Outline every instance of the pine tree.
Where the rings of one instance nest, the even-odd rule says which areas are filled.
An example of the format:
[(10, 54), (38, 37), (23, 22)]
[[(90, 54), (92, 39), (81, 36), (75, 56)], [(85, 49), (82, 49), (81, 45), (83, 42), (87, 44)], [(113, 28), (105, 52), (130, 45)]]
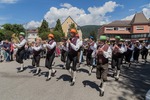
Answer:
[(56, 23), (56, 25), (54, 29), (54, 31), (59, 31), (57, 32), (63, 33), (63, 32), (60, 19), (58, 19)]
[(38, 29), (38, 34), (40, 34), (44, 32), (50, 32), (49, 25), (48, 27), (48, 22), (45, 20), (44, 19), (41, 25)]

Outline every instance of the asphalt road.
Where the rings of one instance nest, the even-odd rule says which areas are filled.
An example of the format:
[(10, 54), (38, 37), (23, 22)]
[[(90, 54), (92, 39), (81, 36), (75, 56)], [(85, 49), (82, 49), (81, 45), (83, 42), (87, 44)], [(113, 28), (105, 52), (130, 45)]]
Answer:
[[(25, 71), (21, 73), (17, 73), (17, 68), (19, 68), (19, 63), (18, 65), (15, 61), (7, 63), (0, 63), (0, 100), (144, 100), (147, 92), (150, 88), (150, 63), (145, 64), (141, 63), (137, 65), (133, 65), (129, 68), (124, 65), (121, 70), (121, 75), (119, 81), (115, 81), (115, 79), (109, 75), (105, 90), (105, 95), (102, 97), (99, 96), (99, 87), (98, 89), (99, 81), (96, 79), (95, 70), (94, 68), (93, 72), (91, 76), (88, 75), (88, 67), (86, 67), (83, 63), (81, 66), (79, 70), (81, 71), (77, 73), (76, 83), (75, 86), (71, 87), (69, 81), (70, 77), (68, 71), (61, 68), (61, 64), (60, 58), (55, 58), (55, 63), (54, 67), (57, 71), (56, 76), (54, 77), (48, 82), (44, 81), (46, 80), (47, 71), (48, 71), (44, 66), (44, 59), (41, 59), (41, 64), (42, 73), (40, 77), (36, 76), (33, 76), (33, 72), (32, 72), (35, 68), (31, 66), (31, 60), (26, 60), (25, 62), (25, 66), (27, 66)], [(148, 60), (149, 62), (150, 60), (150, 56)], [(111, 72), (108, 73), (111, 74)]]

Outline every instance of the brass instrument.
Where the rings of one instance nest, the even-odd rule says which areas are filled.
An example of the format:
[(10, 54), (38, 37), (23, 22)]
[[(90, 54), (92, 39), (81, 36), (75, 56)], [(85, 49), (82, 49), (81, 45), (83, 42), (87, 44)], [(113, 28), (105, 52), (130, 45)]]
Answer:
[(15, 33), (14, 34), (13, 33), (11, 37), (13, 38), (11, 40), (12, 42), (18, 44), (16, 43), (20, 43), (20, 41), (18, 37), (17, 37)]

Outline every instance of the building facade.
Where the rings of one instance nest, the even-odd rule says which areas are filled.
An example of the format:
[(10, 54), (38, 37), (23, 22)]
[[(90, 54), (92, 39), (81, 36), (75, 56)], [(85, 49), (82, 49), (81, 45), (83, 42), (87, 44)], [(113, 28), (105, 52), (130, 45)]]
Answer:
[(34, 42), (35, 40), (38, 36), (38, 29), (34, 29), (30, 30), (25, 31), (27, 32), (27, 36), (26, 36), (28, 41), (30, 42)]
[(121, 36), (121, 38), (126, 39), (138, 40), (137, 39), (141, 41), (145, 40), (149, 40), (150, 36), (150, 23), (149, 19), (147, 19), (143, 13), (144, 12), (139, 12), (141, 13), (136, 13), (133, 18), (132, 20), (122, 20), (114, 21), (106, 25), (104, 25), (98, 30), (99, 34), (99, 36), (101, 35), (105, 35), (111, 38), (110, 39), (110, 40), (114, 40), (114, 37), (117, 35)]
[(75, 26), (78, 32), (80, 39), (82, 39), (82, 32), (80, 28), (74, 20), (69, 16), (70, 17), (65, 18), (67, 19), (62, 23), (62, 27), (64, 34), (65, 32), (65, 37), (67, 37), (69, 32), (70, 25), (74, 23)]

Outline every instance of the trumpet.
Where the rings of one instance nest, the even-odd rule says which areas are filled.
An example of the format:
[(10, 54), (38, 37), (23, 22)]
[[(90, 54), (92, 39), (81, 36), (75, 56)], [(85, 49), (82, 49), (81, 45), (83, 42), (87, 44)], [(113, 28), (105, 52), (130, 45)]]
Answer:
[(14, 43), (20, 43), (20, 41), (18, 37), (17, 37), (15, 33), (11, 35), (13, 36), (10, 37), (12, 37), (11, 41)]

